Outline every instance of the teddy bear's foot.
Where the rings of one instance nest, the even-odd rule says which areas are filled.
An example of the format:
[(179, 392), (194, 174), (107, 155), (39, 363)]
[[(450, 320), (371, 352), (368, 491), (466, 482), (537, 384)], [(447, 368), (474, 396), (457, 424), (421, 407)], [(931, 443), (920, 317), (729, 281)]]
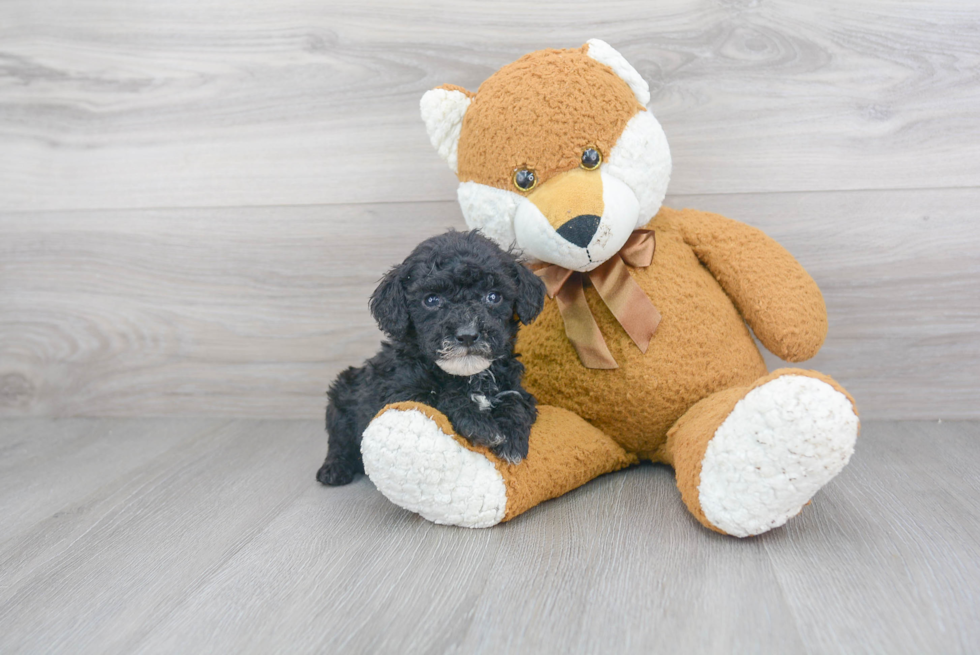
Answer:
[[(801, 511), (817, 491), (841, 471), (853, 452), (859, 424), (852, 400), (832, 379), (809, 371), (783, 369), (763, 378), (751, 389), (731, 389), (708, 398), (697, 405), (680, 421), (671, 435), (678, 480), (688, 506), (703, 523), (721, 532), (740, 537), (756, 535), (782, 525)], [(699, 471), (691, 471), (689, 465), (695, 458), (700, 464)]]
[(552, 406), (539, 406), (537, 419), (531, 431), (528, 456), (516, 465), (497, 458), (487, 447), (473, 445), (455, 434), (449, 420), (435, 409), (418, 403), (403, 402), (389, 405), (373, 420), (363, 435), (361, 449), (366, 473), (382, 493), (394, 503), (437, 523), (469, 527), (488, 527), (513, 518), (544, 501), (561, 495), (601, 475), (637, 463), (637, 456), (626, 452), (608, 436), (569, 411)]
[(475, 528), (494, 526), (503, 519), (506, 511), (507, 497), (504, 480), (492, 462), (483, 454), (468, 449), (419, 408), (389, 408), (373, 420), (363, 434), (361, 448), (366, 473), (381, 493), (396, 505), (414, 512), (435, 523)]

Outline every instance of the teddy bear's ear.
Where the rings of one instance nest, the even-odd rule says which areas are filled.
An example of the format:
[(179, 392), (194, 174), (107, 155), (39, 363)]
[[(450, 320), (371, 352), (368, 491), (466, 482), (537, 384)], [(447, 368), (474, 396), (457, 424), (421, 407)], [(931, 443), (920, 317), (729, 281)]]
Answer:
[(639, 103), (646, 107), (650, 100), (649, 85), (621, 54), (607, 43), (598, 39), (590, 39), (585, 45), (587, 55), (597, 61), (608, 66), (631, 87)]
[(432, 145), (455, 173), (457, 169), (457, 150), (463, 118), (474, 94), (460, 87), (452, 85), (443, 85), (425, 93), (420, 102), (420, 110)]

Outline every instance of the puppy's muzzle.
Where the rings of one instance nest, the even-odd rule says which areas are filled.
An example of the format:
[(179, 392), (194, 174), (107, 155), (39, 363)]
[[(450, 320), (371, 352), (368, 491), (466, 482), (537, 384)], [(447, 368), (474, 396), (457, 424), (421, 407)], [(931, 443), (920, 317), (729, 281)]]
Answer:
[(475, 327), (463, 327), (457, 329), (453, 339), (444, 339), (442, 346), (438, 352), (439, 357), (435, 362), (441, 369), (453, 375), (462, 376), (470, 376), (481, 372), (489, 367), (492, 361), (490, 347), (486, 341), (480, 340), (480, 335)]

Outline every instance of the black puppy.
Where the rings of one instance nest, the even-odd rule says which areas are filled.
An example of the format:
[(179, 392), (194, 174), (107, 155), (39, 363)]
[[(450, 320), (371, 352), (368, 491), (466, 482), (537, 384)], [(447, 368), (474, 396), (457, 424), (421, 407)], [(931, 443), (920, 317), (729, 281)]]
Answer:
[(370, 299), (370, 311), (391, 342), (383, 342), (380, 352), (359, 368), (351, 367), (341, 373), (329, 388), (326, 415), (328, 454), (316, 477), (324, 485), (345, 485), (364, 470), (360, 450), (361, 436), (369, 423), (385, 404), (401, 401), (422, 402), (444, 413), (458, 433), (473, 443), (488, 446), (499, 457), (513, 463), (527, 456), (529, 431), (537, 415), (535, 400), (520, 384), (524, 368), (512, 351), (519, 323), (528, 324), (540, 313), (544, 302), (545, 286), (533, 273), (479, 232), (451, 232), (423, 241), (402, 264), (388, 272)]

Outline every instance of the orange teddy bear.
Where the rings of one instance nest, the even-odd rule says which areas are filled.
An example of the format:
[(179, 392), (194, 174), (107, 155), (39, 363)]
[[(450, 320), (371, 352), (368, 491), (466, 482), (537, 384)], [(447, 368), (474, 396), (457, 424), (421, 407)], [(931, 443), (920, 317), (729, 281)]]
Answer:
[(683, 501), (698, 520), (712, 530), (741, 537), (763, 533), (795, 517), (819, 489), (841, 471), (852, 454), (859, 427), (853, 398), (831, 378), (813, 371), (783, 368), (769, 374), (748, 327), (771, 352), (792, 363), (812, 358), (821, 347), (827, 330), (826, 308), (816, 283), (784, 248), (757, 229), (711, 213), (661, 207), (672, 165), (664, 131), (646, 106), (650, 98), (647, 84), (620, 54), (603, 41), (591, 40), (580, 49), (536, 51), (497, 71), (474, 93), (450, 84), (425, 93), (420, 106), (431, 141), (460, 179), (458, 196), (467, 223), (505, 247), (517, 246), (546, 282), (550, 297), (537, 321), (519, 332), (517, 347), (527, 368), (524, 385), (541, 403), (526, 460), (513, 466), (456, 436), (447, 419), (430, 407), (403, 402), (384, 408), (363, 434), (362, 449), (366, 473), (388, 499), (437, 523), (483, 528), (505, 521), (598, 476), (646, 460), (673, 465)]

